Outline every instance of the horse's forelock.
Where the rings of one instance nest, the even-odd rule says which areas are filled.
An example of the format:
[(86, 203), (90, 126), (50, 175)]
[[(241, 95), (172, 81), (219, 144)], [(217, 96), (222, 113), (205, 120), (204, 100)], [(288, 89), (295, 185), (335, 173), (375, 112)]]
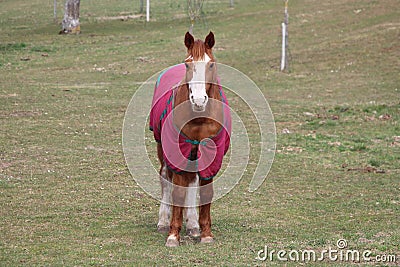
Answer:
[(193, 46), (189, 52), (190, 53), (193, 60), (196, 61), (200, 61), (205, 59), (205, 54), (207, 53), (210, 58), (212, 58), (212, 54), (211, 51), (207, 51), (207, 49), (205, 43), (201, 40), (196, 40)]

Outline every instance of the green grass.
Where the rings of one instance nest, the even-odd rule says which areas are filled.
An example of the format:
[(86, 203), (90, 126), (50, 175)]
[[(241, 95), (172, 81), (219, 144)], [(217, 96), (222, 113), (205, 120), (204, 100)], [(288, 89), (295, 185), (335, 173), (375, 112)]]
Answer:
[[(235, 7), (230, 9), (228, 1), (205, 1), (203, 21), (196, 22), (194, 33), (203, 38), (211, 28), (216, 36), (216, 56), (219, 62), (235, 67), (255, 81), (268, 100), (275, 118), (277, 131), (277, 151), (274, 163), (266, 181), (255, 193), (246, 192), (255, 164), (259, 137), (252, 127), (253, 119), (248, 109), (237, 99), (231, 99), (249, 129), (252, 146), (250, 165), (241, 182), (232, 192), (212, 205), (213, 229), (217, 242), (209, 246), (204, 246), (186, 238), (183, 245), (176, 249), (164, 248), (165, 236), (156, 233), (158, 203), (144, 193), (131, 177), (126, 167), (122, 150), (122, 126), (125, 110), (133, 94), (140, 84), (156, 72), (182, 61), (185, 55), (183, 37), (189, 26), (185, 1), (153, 1), (151, 23), (146, 23), (143, 17), (125, 21), (100, 19), (125, 14), (138, 14), (139, 2), (124, 0), (117, 3), (102, 0), (81, 2), (82, 35), (58, 35), (61, 26), (53, 22), (52, 1), (38, 1), (6, 0), (1, 3), (0, 24), (0, 266), (100, 266), (104, 265), (151, 266), (261, 266), (280, 265), (279, 261), (263, 262), (255, 260), (258, 251), (266, 245), (273, 249), (313, 249), (320, 251), (336, 244), (338, 238), (346, 238), (350, 249), (372, 250), (374, 254), (397, 254), (398, 263), (381, 265), (398, 265), (400, 258), (400, 138), (400, 52), (398, 41), (400, 31), (398, 2), (394, 0), (376, 1), (344, 1), (324, 2), (312, 0), (289, 3), (291, 73), (278, 72), (280, 52), (279, 32), (283, 9), (282, 1), (235, 1)], [(320, 266), (340, 264), (325, 261), (314, 264)], [(287, 266), (299, 266), (297, 262), (288, 262)]]

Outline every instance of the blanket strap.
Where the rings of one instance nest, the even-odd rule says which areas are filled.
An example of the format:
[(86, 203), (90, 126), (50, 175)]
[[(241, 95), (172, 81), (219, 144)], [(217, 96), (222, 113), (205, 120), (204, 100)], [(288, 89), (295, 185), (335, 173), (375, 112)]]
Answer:
[(205, 141), (200, 141), (188, 139), (186, 139), (185, 142), (188, 143), (192, 144), (193, 145), (201, 145), (206, 146), (207, 144), (207, 142)]

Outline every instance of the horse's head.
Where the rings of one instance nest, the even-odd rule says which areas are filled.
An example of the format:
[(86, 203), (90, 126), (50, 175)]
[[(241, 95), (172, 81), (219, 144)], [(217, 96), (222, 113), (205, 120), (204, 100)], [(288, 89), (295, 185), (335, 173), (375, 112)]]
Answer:
[(185, 82), (187, 85), (189, 92), (189, 99), (192, 105), (193, 112), (202, 112), (205, 110), (210, 94), (210, 89), (216, 82), (216, 66), (212, 52), (212, 48), (215, 42), (213, 33), (211, 32), (206, 36), (204, 43), (201, 39), (195, 41), (193, 36), (188, 31), (185, 36), (185, 46), (187, 47), (188, 55), (185, 60), (186, 70)]

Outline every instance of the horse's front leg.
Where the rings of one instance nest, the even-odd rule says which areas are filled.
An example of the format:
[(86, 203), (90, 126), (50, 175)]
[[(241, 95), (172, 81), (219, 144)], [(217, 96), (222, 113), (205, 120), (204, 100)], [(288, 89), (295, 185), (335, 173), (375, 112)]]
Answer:
[(180, 175), (182, 174), (173, 173), (173, 177), (172, 202), (173, 203), (172, 214), (170, 225), (170, 229), (166, 244), (167, 247), (174, 247), (179, 246), (180, 238), (180, 231), (182, 227), (183, 217), (183, 210), (185, 205), (186, 193), (187, 188), (189, 183), (191, 179), (186, 174)]
[(212, 179), (208, 180), (200, 180), (200, 202), (199, 217), (199, 221), (201, 232), (201, 243), (210, 243), (214, 242), (213, 235), (211, 231), (211, 216), (210, 212), (213, 195), (213, 188)]
[(198, 220), (199, 218), (197, 210), (197, 193), (199, 186), (199, 179), (197, 174), (196, 177), (194, 181), (190, 183), (187, 189), (186, 202), (185, 214), (186, 220), (186, 234), (192, 237), (199, 237), (200, 235), (199, 225)]

